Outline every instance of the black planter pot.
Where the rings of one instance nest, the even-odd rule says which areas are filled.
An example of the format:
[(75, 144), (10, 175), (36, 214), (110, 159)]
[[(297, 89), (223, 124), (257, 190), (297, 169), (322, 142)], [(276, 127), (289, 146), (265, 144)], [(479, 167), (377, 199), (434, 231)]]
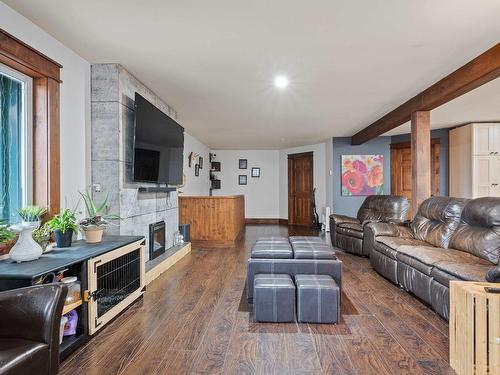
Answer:
[(63, 233), (59, 230), (55, 230), (54, 232), (56, 240), (56, 246), (59, 248), (71, 247), (72, 241), (73, 230), (69, 230), (64, 233)]

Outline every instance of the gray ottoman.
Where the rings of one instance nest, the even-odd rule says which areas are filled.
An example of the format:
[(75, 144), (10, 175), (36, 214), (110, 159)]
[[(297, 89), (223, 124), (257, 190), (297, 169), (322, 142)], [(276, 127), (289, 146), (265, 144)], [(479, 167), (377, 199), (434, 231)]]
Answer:
[(297, 286), (297, 319), (300, 322), (315, 323), (338, 323), (340, 316), (340, 289), (334, 280), (329, 275), (307, 275), (299, 274), (295, 276), (295, 282)]
[(295, 320), (295, 286), (290, 276), (285, 274), (259, 274), (255, 276), (254, 285), (254, 310), (255, 320), (259, 322), (290, 322)]
[(252, 248), (251, 253), (251, 258), (257, 258), (280, 259), (288, 259), (293, 258), (293, 251), (291, 246), (289, 243), (273, 242), (272, 243), (256, 242)]

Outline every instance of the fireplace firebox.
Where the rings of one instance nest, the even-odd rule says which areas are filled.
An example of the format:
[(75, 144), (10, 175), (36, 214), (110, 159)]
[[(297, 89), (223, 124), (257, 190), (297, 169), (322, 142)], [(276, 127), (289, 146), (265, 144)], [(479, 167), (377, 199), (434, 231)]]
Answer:
[(165, 221), (160, 221), (149, 225), (149, 259), (151, 260), (165, 253), (165, 240), (166, 236), (165, 227)]

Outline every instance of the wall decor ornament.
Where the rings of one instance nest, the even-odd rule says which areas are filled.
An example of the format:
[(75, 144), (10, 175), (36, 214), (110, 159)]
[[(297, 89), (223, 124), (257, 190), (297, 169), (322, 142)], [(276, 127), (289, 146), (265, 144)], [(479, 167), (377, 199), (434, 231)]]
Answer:
[(260, 178), (260, 167), (252, 167), (251, 172), (251, 177), (256, 178)]
[(198, 177), (199, 175), (199, 171), (200, 167), (197, 163), (195, 166), (195, 176)]
[(238, 184), (241, 185), (247, 185), (247, 175), (239, 175), (238, 178)]
[(248, 165), (247, 159), (239, 159), (239, 169), (247, 169), (247, 163)]
[(200, 156), (198, 160), (199, 169), (203, 169), (203, 157)]
[(342, 196), (358, 196), (383, 195), (383, 184), (384, 178), (383, 169), (384, 155), (341, 155), (342, 189)]

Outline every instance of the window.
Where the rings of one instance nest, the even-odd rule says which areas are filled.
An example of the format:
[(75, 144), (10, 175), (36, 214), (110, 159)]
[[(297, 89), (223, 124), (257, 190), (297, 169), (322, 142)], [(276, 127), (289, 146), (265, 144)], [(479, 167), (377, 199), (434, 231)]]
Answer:
[(21, 206), (29, 204), (32, 200), (32, 79), (18, 72), (0, 64), (0, 187), (0, 219), (10, 223), (19, 221), (17, 211)]

